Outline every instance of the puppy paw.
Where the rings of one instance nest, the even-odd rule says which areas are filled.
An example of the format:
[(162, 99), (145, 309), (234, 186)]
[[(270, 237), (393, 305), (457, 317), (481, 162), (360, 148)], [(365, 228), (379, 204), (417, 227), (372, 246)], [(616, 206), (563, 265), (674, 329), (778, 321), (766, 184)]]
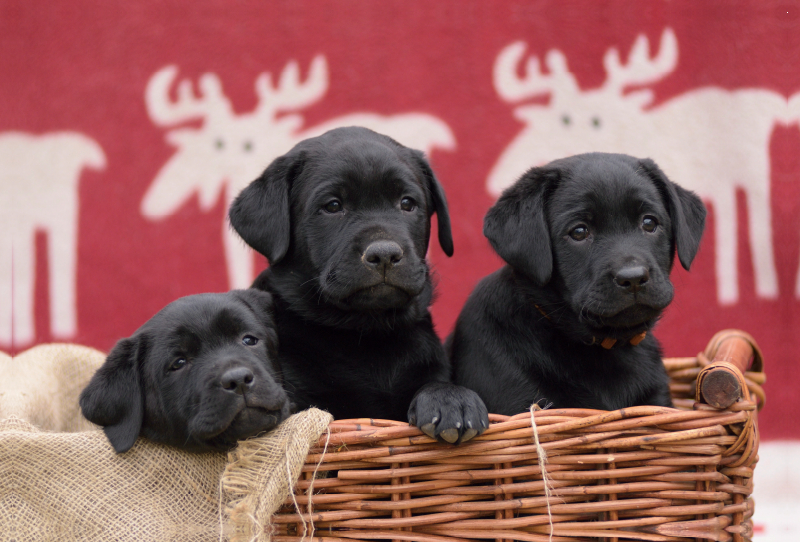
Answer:
[(478, 394), (471, 390), (454, 384), (434, 382), (427, 385), (420, 389), (412, 401), (408, 411), (409, 423), (418, 427), (427, 435), (440, 441), (455, 444), (465, 442), (482, 433), (489, 426), (487, 409)]

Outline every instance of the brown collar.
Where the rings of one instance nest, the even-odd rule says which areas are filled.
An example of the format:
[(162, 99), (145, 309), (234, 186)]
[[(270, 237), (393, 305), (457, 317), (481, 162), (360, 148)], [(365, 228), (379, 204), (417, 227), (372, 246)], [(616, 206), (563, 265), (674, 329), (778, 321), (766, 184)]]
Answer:
[[(617, 343), (617, 339), (607, 337), (603, 339), (599, 339), (596, 337), (592, 337), (592, 342), (589, 344), (598, 344), (605, 349), (610, 349)], [(636, 335), (635, 335), (628, 341), (631, 345), (635, 346), (642, 342), (646, 336), (647, 331), (644, 331)], [(541, 314), (548, 320), (552, 320), (548, 314), (538, 305), (534, 305)]]

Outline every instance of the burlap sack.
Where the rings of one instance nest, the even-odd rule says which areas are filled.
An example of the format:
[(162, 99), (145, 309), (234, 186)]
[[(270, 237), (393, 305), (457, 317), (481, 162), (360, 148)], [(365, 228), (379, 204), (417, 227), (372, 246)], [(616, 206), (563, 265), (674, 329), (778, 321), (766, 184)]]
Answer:
[(328, 413), (313, 409), (296, 414), (268, 435), (246, 441), (229, 454), (190, 454), (141, 439), (127, 453), (116, 455), (103, 434), (80, 416), (76, 398), (105, 356), (96, 350), (70, 345), (49, 345), (32, 349), (14, 358), (0, 353), (0, 456), (0, 541), (173, 541), (269, 540), (269, 516), (285, 501), (298, 476), (310, 444), (315, 443), (332, 419)]
[(99, 351), (88, 347), (69, 344), (48, 344), (34, 347), (12, 358), (0, 351), (0, 420), (13, 417), (20, 418), (43, 430), (73, 432), (89, 430), (96, 427), (81, 416), (78, 401), (79, 394), (105, 359), (105, 355)]

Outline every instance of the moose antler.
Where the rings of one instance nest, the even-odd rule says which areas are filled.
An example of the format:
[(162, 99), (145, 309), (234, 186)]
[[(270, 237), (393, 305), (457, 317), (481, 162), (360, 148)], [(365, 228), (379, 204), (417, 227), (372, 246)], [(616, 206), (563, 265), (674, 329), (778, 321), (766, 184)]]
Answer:
[(220, 80), (216, 75), (209, 73), (202, 75), (199, 82), (201, 97), (199, 98), (194, 95), (191, 82), (187, 80), (180, 81), (177, 89), (178, 97), (177, 101), (171, 101), (169, 92), (178, 70), (176, 66), (167, 66), (154, 74), (148, 83), (146, 90), (145, 99), (149, 116), (156, 124), (167, 126), (198, 118), (205, 118), (217, 115), (224, 116), (229, 116), (233, 114), (231, 105), (223, 93)]
[(271, 74), (267, 72), (260, 75), (256, 81), (256, 91), (259, 97), (259, 104), (256, 112), (261, 115), (274, 116), (274, 113), (280, 110), (292, 110), (299, 109), (314, 102), (324, 95), (328, 87), (328, 68), (324, 56), (320, 55), (312, 60), (306, 82), (300, 82), (300, 70), (296, 61), (290, 61), (282, 71), (277, 88), (273, 84)]
[(555, 49), (548, 52), (546, 56), (546, 64), (550, 74), (543, 74), (538, 57), (532, 55), (527, 59), (524, 77), (519, 77), (517, 67), (521, 61), (527, 47), (524, 42), (518, 41), (504, 48), (498, 56), (493, 68), (493, 78), (495, 89), (502, 98), (508, 102), (515, 102), (528, 98), (558, 91), (567, 92), (576, 92), (578, 87), (575, 77), (569, 71), (565, 55), (560, 51)]
[(604, 64), (607, 74), (607, 78), (603, 86), (603, 90), (608, 90), (621, 94), (625, 86), (650, 83), (658, 80), (675, 69), (677, 64), (678, 52), (676, 36), (671, 29), (667, 27), (662, 34), (658, 54), (651, 59), (650, 54), (649, 42), (646, 36), (639, 35), (633, 45), (626, 64), (622, 64), (619, 52), (616, 48), (610, 48), (604, 56)]

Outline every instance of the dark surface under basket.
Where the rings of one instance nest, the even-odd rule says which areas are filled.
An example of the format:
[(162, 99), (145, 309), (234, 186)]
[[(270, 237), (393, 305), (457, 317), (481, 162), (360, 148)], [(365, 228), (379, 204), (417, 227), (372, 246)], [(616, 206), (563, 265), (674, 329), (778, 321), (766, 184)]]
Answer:
[[(287, 542), (310, 537), (321, 540), (388, 540), (443, 541), (483, 539), (548, 541), (569, 541), (626, 539), (664, 541), (696, 539), (740, 542), (751, 537), (754, 503), (751, 497), (758, 446), (757, 411), (764, 402), (761, 354), (751, 337), (741, 332), (724, 332), (714, 337), (707, 350), (696, 357), (665, 359), (676, 408), (641, 406), (610, 412), (578, 409), (540, 410), (533, 413), (540, 443), (547, 456), (545, 468), (551, 491), (548, 499), (533, 434), (531, 412), (510, 417), (491, 415), (491, 427), (482, 435), (459, 447), (437, 443), (406, 423), (380, 420), (335, 420), (308, 456), (294, 495), (272, 519), (273, 540)], [(704, 368), (732, 373), (740, 385), (742, 398), (723, 411), (697, 400), (698, 375)], [(753, 357), (755, 372), (741, 373)]]

